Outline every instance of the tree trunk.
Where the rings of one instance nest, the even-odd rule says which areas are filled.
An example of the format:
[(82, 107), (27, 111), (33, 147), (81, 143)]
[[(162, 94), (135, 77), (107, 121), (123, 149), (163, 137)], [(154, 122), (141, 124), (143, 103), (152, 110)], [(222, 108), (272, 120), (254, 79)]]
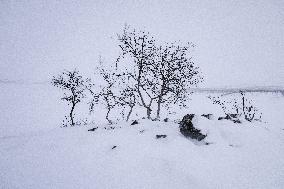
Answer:
[(110, 123), (108, 124), (112, 124), (112, 122), (109, 118), (109, 114), (111, 110), (109, 107), (106, 115), (106, 120)]
[(150, 107), (146, 107), (147, 109), (147, 119), (151, 119), (151, 111), (152, 111)]
[(242, 97), (242, 109), (244, 116), (245, 119), (248, 120), (247, 115), (245, 109), (245, 98), (243, 93), (241, 93)]
[(73, 112), (76, 104), (73, 102), (72, 103), (72, 107), (70, 112), (71, 126), (74, 126), (75, 125), (73, 117)]
[(157, 109), (157, 114), (156, 119), (159, 120), (160, 119), (160, 115), (161, 105), (162, 97), (160, 96), (158, 100), (157, 105), (158, 106)]
[(137, 91), (140, 98), (143, 106), (147, 109), (147, 118), (150, 119), (151, 119), (151, 111), (150, 106), (151, 108), (151, 101), (148, 107), (145, 102), (142, 94), (140, 90), (141, 84), (141, 76), (143, 67), (142, 64), (142, 59), (139, 64), (138, 70), (139, 69), (137, 81)]
[(130, 106), (130, 110), (127, 116), (126, 122), (127, 120), (128, 122), (133, 109), (133, 106)]
[(157, 112), (156, 119), (159, 120), (160, 118), (160, 114), (162, 99), (164, 94), (165, 88), (165, 84), (164, 79), (163, 77), (163, 82), (162, 86), (158, 100), (157, 104), (158, 108), (157, 106)]

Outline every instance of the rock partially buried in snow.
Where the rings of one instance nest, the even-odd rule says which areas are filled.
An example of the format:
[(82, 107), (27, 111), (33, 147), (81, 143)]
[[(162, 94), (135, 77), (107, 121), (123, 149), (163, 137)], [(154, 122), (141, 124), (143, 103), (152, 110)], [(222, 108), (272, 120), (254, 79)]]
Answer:
[(107, 126), (109, 127), (104, 127), (105, 130), (114, 130), (116, 128), (113, 126)]
[(97, 127), (87, 130), (90, 131), (94, 131), (99, 128)]
[(135, 125), (139, 123), (137, 122), (139, 121), (135, 120), (131, 123), (131, 125)]
[(156, 135), (156, 139), (162, 138), (166, 138), (168, 136), (166, 135)]
[(210, 120), (213, 120), (213, 114), (202, 114), (201, 116), (206, 118)]
[(189, 114), (185, 115), (180, 123), (179, 129), (180, 127), (180, 132), (186, 137), (200, 141), (203, 140), (206, 136), (207, 135), (202, 134), (200, 130), (195, 128), (193, 125), (192, 120), (193, 119), (195, 115), (193, 114)]
[(111, 148), (114, 149), (118, 146), (115, 145)]
[(223, 119), (228, 120), (230, 120), (234, 122), (235, 123), (240, 123), (242, 122), (238, 119), (238, 115), (236, 114), (228, 114), (224, 117), (219, 117), (218, 120), (225, 120)]

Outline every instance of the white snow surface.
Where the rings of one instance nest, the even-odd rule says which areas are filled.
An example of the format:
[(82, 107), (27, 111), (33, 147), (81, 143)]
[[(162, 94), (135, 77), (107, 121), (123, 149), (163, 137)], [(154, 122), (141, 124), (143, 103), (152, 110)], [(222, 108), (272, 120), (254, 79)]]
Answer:
[[(60, 128), (60, 121), (64, 117), (66, 103), (60, 101), (60, 93), (49, 85), (10, 84), (0, 86), (5, 93), (0, 93), (0, 109), (1, 113), (0, 142), (0, 189), (36, 189), (40, 188), (69, 189), (88, 188), (92, 189), (101, 188), (177, 188), (181, 189), (200, 188), (284, 188), (284, 126), (283, 115), (284, 99), (281, 94), (255, 94), (251, 95), (263, 114), (263, 122), (235, 124), (229, 121), (217, 121), (217, 117), (223, 114), (218, 106), (210, 104), (205, 94), (196, 94), (192, 96), (188, 109), (175, 109), (175, 113), (168, 115), (164, 113), (164, 117), (170, 117), (168, 122), (139, 119), (139, 124), (133, 125), (129, 122), (119, 121), (111, 126), (116, 129), (104, 129), (110, 127), (104, 120), (104, 112), (99, 109), (93, 117), (95, 122), (86, 126), (79, 126), (64, 128)], [(177, 122), (187, 113), (196, 113), (194, 125), (207, 135), (205, 141), (210, 143), (210, 145), (187, 139), (180, 134)], [(203, 113), (214, 113), (214, 120), (209, 120), (200, 116)], [(156, 139), (156, 135), (165, 134), (166, 138)], [(134, 115), (132, 119), (144, 116), (144, 111), (138, 115)], [(93, 132), (86, 131), (94, 126), (99, 128)], [(86, 109), (81, 107), (80, 113)]]

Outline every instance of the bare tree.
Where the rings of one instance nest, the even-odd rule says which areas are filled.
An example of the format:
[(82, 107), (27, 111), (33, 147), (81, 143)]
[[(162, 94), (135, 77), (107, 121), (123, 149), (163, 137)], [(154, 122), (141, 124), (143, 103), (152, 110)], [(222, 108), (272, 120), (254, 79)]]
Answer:
[(208, 96), (208, 98), (213, 102), (211, 103), (219, 105), (222, 109), (227, 118), (231, 120), (239, 119), (239, 117), (241, 117), (240, 107), (239, 104), (236, 99), (226, 100), (222, 98), (219, 95), (218, 97), (212, 96)]
[(241, 102), (242, 100), (241, 107), (242, 107), (241, 109), (243, 113), (245, 119), (250, 122), (255, 121), (253, 120), (260, 121), (262, 116), (262, 115), (256, 107), (255, 104), (254, 106), (252, 100), (250, 100), (248, 99), (243, 91), (240, 91), (241, 97)]
[(90, 82), (88, 86), (87, 87), (88, 91), (91, 93), (92, 97), (91, 101), (89, 103), (89, 112), (91, 113), (94, 111), (95, 105), (96, 104), (101, 101), (105, 106), (107, 108), (106, 119), (109, 123), (110, 124), (112, 124), (112, 122), (110, 118), (109, 117), (111, 111), (118, 103), (114, 94), (112, 88), (115, 83), (115, 80), (112, 74), (105, 69), (102, 64), (102, 62), (100, 59), (100, 66), (95, 69), (98, 70), (100, 75), (101, 75), (106, 83), (106, 86), (105, 86), (97, 93), (94, 91), (98, 89), (94, 89), (95, 85), (95, 84)]
[(70, 105), (71, 105), (71, 109), (69, 115), (71, 123), (71, 127), (75, 125), (74, 118), (74, 110), (76, 105), (84, 98), (85, 98), (85, 92), (84, 94), (85, 88), (85, 82), (88, 81), (84, 79), (76, 69), (72, 71), (66, 71), (68, 70), (63, 71), (59, 76), (55, 77), (53, 77), (52, 81), (52, 85), (61, 89), (64, 90), (64, 96), (60, 99), (67, 101), (69, 106)]
[(119, 100), (119, 105), (126, 108), (127, 107), (129, 107), (129, 110), (127, 114), (126, 121), (129, 121), (129, 119), (133, 111), (133, 109), (136, 105), (136, 98), (137, 98), (135, 94), (136, 92), (136, 90), (135, 89), (128, 86), (124, 89), (122, 89), (119, 93), (118, 102)]
[(151, 118), (151, 113), (152, 109), (151, 107), (154, 100), (158, 98), (158, 97), (150, 93), (151, 84), (151, 80), (149, 80), (150, 74), (152, 74), (149, 69), (149, 65), (153, 64), (155, 60), (155, 55), (156, 51), (155, 40), (149, 33), (142, 31), (131, 30), (129, 26), (125, 26), (124, 30), (122, 35), (118, 35), (119, 46), (121, 50), (121, 54), (118, 59), (117, 63), (123, 58), (127, 56), (132, 59), (133, 63), (134, 71), (132, 72), (127, 72), (127, 75), (135, 81), (135, 88), (137, 92), (141, 105), (146, 108), (148, 120)]
[(172, 43), (164, 46), (160, 46), (158, 50), (157, 58), (153, 65), (152, 71), (157, 79), (157, 87), (154, 87), (154, 89), (159, 89), (154, 93), (158, 95), (157, 104), (158, 105), (157, 112), (157, 119), (161, 118), (160, 117), (161, 104), (164, 103), (170, 104), (179, 101), (183, 102), (183, 101), (189, 93), (187, 92), (192, 85), (196, 85), (203, 80), (202, 79), (198, 67), (196, 67), (190, 55), (190, 48), (194, 47), (194, 45), (188, 42), (185, 46)]
[(225, 118), (233, 121), (237, 123), (240, 121), (236, 121), (242, 118), (250, 122), (255, 121), (260, 121), (262, 116), (262, 115), (256, 107), (253, 102), (253, 101), (247, 98), (245, 92), (241, 91), (238, 93), (242, 96), (231, 97), (233, 96), (231, 94), (228, 99), (223, 98), (228, 95), (222, 95), (221, 97), (217, 97), (209, 96), (208, 98), (212, 100), (213, 104), (217, 104), (221, 106), (222, 109), (226, 116)]
[(102, 92), (98, 95), (100, 95), (101, 98), (102, 96), (104, 103), (105, 101), (105, 105), (107, 109), (106, 117), (105, 117), (107, 121), (108, 121), (110, 125), (111, 124), (113, 123), (110, 119), (109, 117), (110, 115), (111, 110), (118, 104), (116, 100), (116, 98), (113, 93), (110, 87), (110, 86), (103, 88)]
[(122, 35), (118, 35), (119, 46), (121, 50), (121, 54), (116, 62), (116, 66), (125, 57), (130, 59), (133, 67), (132, 71), (130, 71), (126, 68), (124, 73), (135, 82), (135, 90), (139, 99), (138, 103), (146, 109), (147, 113), (147, 118), (151, 120), (152, 107), (153, 103), (157, 103), (157, 119), (160, 119), (161, 104), (165, 103), (168, 104), (173, 103), (179, 100), (182, 101), (188, 93), (188, 90), (190, 86), (202, 81), (202, 77), (195, 77), (200, 75), (198, 69), (194, 64), (191, 57), (189, 55), (189, 49), (193, 46), (189, 42), (187, 45), (183, 46), (172, 43), (164, 46), (158, 46), (154, 38), (147, 32), (143, 31), (131, 30), (129, 26), (126, 26)]
[(129, 106), (129, 110), (127, 114), (126, 121), (128, 121), (130, 117), (134, 107), (136, 104), (136, 96), (135, 94), (136, 90), (133, 86), (132, 88), (130, 83), (129, 82), (129, 78), (125, 76), (127, 75), (125, 73), (119, 74), (116, 70), (106, 69), (101, 59), (100, 60), (99, 65), (96, 69), (102, 77), (105, 82), (105, 84), (102, 88), (98, 93), (95, 93), (93, 89), (94, 84), (89, 85), (88, 88), (93, 97), (90, 103), (89, 104), (89, 109), (91, 113), (94, 109), (94, 105), (99, 102), (102, 102), (105, 106), (107, 108), (106, 119), (111, 125), (113, 123), (112, 122), (109, 117), (110, 117), (111, 110), (115, 108), (121, 107), (125, 109)]

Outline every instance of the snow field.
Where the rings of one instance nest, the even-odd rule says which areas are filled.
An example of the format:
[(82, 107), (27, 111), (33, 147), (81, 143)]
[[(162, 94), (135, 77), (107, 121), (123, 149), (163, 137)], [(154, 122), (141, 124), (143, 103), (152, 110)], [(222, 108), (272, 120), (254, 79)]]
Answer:
[[(63, 117), (65, 105), (59, 102), (59, 95), (52, 89), (46, 86), (23, 86), (13, 90), (9, 90), (1, 99), (2, 109), (1, 123), (0, 150), (0, 188), (61, 188), (93, 188), (224, 188), (283, 188), (284, 184), (284, 129), (282, 117), (284, 101), (282, 96), (273, 94), (263, 95), (254, 95), (254, 99), (260, 107), (264, 115), (263, 122), (236, 124), (229, 121), (218, 121), (217, 117), (223, 113), (215, 106), (211, 106), (204, 95), (194, 94), (188, 110), (173, 109), (174, 114), (168, 115), (170, 118), (169, 122), (144, 120), (140, 119), (139, 124), (131, 126), (129, 122), (119, 121), (113, 125), (115, 129), (104, 129), (109, 127), (104, 121), (103, 111), (99, 114), (93, 115), (98, 121), (91, 125), (76, 127), (60, 128), (60, 121)], [(179, 132), (177, 120), (187, 113), (197, 113), (194, 123), (208, 137), (204, 140), (212, 144), (206, 145), (184, 138)], [(216, 117), (211, 121), (199, 115), (203, 113), (213, 113)], [(166, 134), (166, 138), (156, 139), (156, 134)], [(94, 126), (99, 128), (93, 132), (86, 131)], [(2, 89), (13, 88), (10, 86), (2, 86)], [(4, 98), (13, 103), (5, 103)], [(13, 110), (12, 105), (18, 106)]]

